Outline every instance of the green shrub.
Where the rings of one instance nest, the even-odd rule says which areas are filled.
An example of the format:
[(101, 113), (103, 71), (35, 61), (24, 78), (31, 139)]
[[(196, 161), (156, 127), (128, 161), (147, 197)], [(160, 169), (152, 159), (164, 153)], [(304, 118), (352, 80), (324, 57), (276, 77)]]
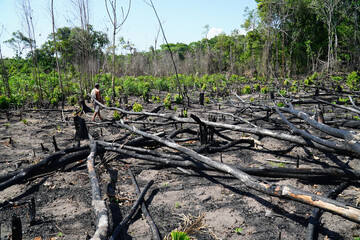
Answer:
[(107, 107), (108, 105), (108, 108), (111, 104), (111, 97), (107, 95), (106, 95), (104, 99), (106, 104)]
[(285, 89), (283, 89), (279, 91), (280, 95), (285, 96), (286, 96), (287, 92)]
[(269, 90), (268, 87), (264, 86), (266, 87), (262, 87), (260, 90), (261, 93), (263, 94), (267, 94)]
[(154, 86), (156, 90), (161, 91), (168, 91), (170, 88), (170, 82), (165, 78), (157, 78), (154, 82)]
[(345, 103), (350, 100), (349, 99), (348, 97), (343, 98), (339, 97), (338, 102), (343, 103)]
[(290, 81), (287, 79), (285, 79), (283, 83), (284, 86), (286, 86), (290, 85)]
[(52, 105), (55, 106), (58, 104), (58, 99), (54, 97), (53, 97), (50, 102), (51, 102)]
[(130, 95), (139, 95), (138, 92), (138, 84), (135, 80), (134, 78), (128, 77), (127, 77), (125, 81), (123, 83), (123, 87), (125, 94)]
[(278, 103), (277, 106), (280, 107), (285, 107), (285, 104), (283, 103)]
[(256, 83), (258, 84), (254, 84), (253, 87), (254, 91), (259, 92), (260, 90), (260, 84)]
[(33, 96), (33, 100), (34, 102), (38, 102), (40, 98), (38, 93), (35, 93)]
[(163, 101), (164, 105), (167, 109), (171, 109), (171, 95), (169, 92), (166, 97), (165, 97)]
[(246, 85), (242, 88), (241, 93), (244, 94), (251, 94), (251, 87), (248, 85)]
[(115, 91), (117, 95), (120, 95), (122, 91), (122, 87), (120, 86), (115, 86)]
[(78, 101), (76, 95), (72, 95), (74, 96), (71, 96), (67, 98), (68, 104), (72, 106), (76, 105)]
[(11, 97), (10, 101), (11, 105), (13, 105), (17, 107), (23, 105), (25, 103), (26, 99), (27, 99), (26, 94), (13, 94)]
[(294, 93), (298, 92), (298, 87), (296, 85), (292, 85), (289, 89), (289, 91)]
[(181, 104), (183, 101), (183, 97), (181, 95), (177, 94), (174, 96), (174, 99), (177, 104)]
[(314, 72), (312, 76), (309, 77), (309, 80), (313, 82), (315, 81), (313, 80), (317, 80), (319, 78), (319, 74), (316, 72)]
[(6, 109), (10, 107), (10, 98), (9, 98), (4, 95), (0, 95), (0, 109)]
[(190, 238), (186, 233), (179, 231), (172, 231), (171, 234), (172, 240), (190, 240)]
[(135, 102), (133, 106), (133, 111), (136, 112), (141, 112), (143, 110), (143, 106), (140, 104), (136, 102)]
[(344, 79), (340, 76), (331, 76), (330, 78), (335, 81), (338, 82), (342, 81)]
[(153, 96), (151, 97), (153, 102), (159, 102), (157, 103), (161, 102), (160, 97), (155, 95), (151, 95)]
[(207, 87), (208, 86), (204, 83), (201, 88), (203, 90), (201, 91), (205, 91)]
[(204, 102), (205, 104), (209, 104), (210, 102), (210, 98), (209, 97), (205, 97)]
[(147, 96), (150, 91), (151, 87), (151, 86), (149, 82), (139, 82), (138, 85), (138, 92), (139, 94), (140, 92), (145, 100), (146, 94)]
[(314, 83), (313, 80), (312, 80), (309, 78), (308, 78), (304, 80), (304, 85), (308, 86), (313, 84)]
[(121, 116), (118, 111), (115, 110), (113, 114), (114, 119), (115, 121), (119, 121), (121, 118)]
[(348, 73), (347, 80), (347, 85), (351, 88), (349, 89), (356, 90), (360, 90), (360, 77), (358, 73), (359, 72), (354, 71), (349, 74)]
[(21, 120), (25, 125), (29, 125), (29, 123), (25, 118)]

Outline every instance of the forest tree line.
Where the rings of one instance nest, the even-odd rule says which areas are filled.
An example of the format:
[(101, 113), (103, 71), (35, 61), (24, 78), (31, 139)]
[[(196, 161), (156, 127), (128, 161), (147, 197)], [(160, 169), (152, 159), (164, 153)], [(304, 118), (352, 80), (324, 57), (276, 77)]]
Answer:
[[(18, 101), (61, 101), (66, 96), (74, 94), (83, 95), (89, 92), (94, 82), (102, 81), (107, 89), (114, 89), (106, 94), (113, 97), (116, 93), (124, 90), (127, 77), (137, 78), (143, 76), (149, 76), (162, 79), (171, 78), (175, 73), (192, 78), (223, 75), (220, 79), (228, 79), (235, 74), (240, 79), (283, 79), (312, 74), (316, 72), (331, 75), (358, 71), (360, 67), (360, 36), (359, 27), (360, 1), (356, 0), (345, 1), (335, 0), (257, 0), (257, 9), (245, 11), (246, 20), (241, 26), (247, 30), (245, 35), (234, 29), (230, 35), (223, 34), (210, 39), (205, 38), (189, 44), (179, 43), (172, 43), (156, 46), (156, 43), (147, 51), (137, 51), (133, 43), (125, 41), (118, 33), (117, 16), (109, 14), (114, 26), (114, 35), (110, 36), (93, 28), (88, 17), (89, 7), (85, 1), (77, 1), (81, 26), (56, 28), (41, 47), (36, 46), (35, 31), (32, 22), (30, 0), (23, 0), (22, 9), (27, 28), (25, 32), (17, 31), (13, 33), (12, 38), (2, 43), (11, 46), (15, 54), (13, 58), (1, 58), (0, 69), (0, 94), (9, 98), (16, 96)], [(128, 54), (115, 54), (115, 49), (125, 48)], [(105, 1), (115, 10), (114, 1)], [(177, 72), (174, 71), (173, 60), (176, 64)], [(27, 55), (22, 54), (26, 48)], [(163, 37), (159, 35), (157, 41)]]

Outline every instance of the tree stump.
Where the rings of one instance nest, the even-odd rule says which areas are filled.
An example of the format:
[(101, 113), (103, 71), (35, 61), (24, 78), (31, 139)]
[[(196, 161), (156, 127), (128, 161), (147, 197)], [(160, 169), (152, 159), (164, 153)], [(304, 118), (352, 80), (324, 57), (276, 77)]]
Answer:
[(12, 240), (22, 240), (22, 225), (21, 220), (18, 216), (14, 215), (12, 217), (11, 224), (12, 236)]
[(86, 124), (84, 119), (78, 116), (77, 115), (74, 119), (75, 127), (76, 131), (74, 139), (79, 141), (85, 139), (89, 139), (88, 134), (88, 132)]
[(199, 103), (200, 105), (204, 105), (204, 92), (201, 92), (199, 96)]

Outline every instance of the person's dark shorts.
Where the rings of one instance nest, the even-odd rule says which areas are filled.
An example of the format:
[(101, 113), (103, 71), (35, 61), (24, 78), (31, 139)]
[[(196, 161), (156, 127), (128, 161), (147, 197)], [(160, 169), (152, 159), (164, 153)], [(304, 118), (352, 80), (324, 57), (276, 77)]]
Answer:
[(95, 113), (98, 113), (100, 109), (100, 108), (99, 104), (95, 103), (94, 102), (94, 107)]

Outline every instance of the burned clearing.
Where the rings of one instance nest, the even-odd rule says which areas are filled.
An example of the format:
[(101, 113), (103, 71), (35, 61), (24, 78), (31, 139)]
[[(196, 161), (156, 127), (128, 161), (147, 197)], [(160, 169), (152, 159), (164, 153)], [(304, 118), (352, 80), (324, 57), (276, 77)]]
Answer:
[[(199, 104), (199, 92), (191, 93), (187, 104), (171, 103), (171, 108), (166, 108), (162, 102), (142, 102), (143, 111), (135, 113), (122, 103), (119, 108), (107, 107), (101, 109), (104, 121), (91, 122), (92, 113), (85, 113), (76, 108), (54, 109), (14, 109), (1, 112), (0, 121), (1, 136), (0, 149), (0, 201), (1, 239), (11, 238), (12, 228), (21, 221), (23, 239), (87, 239), (95, 235), (102, 239), (109, 239), (117, 230), (122, 239), (157, 239), (166, 237), (181, 224), (194, 223), (194, 232), (188, 235), (200, 239), (318, 239), (353, 239), (359, 236), (360, 209), (356, 207), (360, 201), (360, 193), (357, 181), (360, 177), (359, 166), (358, 128), (360, 124), (356, 119), (359, 112), (354, 99), (350, 98), (347, 105), (335, 101), (340, 97), (335, 93), (311, 90), (291, 97), (274, 94), (233, 95), (225, 97), (213, 97), (206, 104)], [(150, 227), (145, 208), (151, 217), (156, 229)], [(121, 114), (121, 120), (114, 121), (114, 110)], [(139, 98), (129, 97), (129, 103), (141, 102)], [(86, 120), (76, 128), (75, 120)], [(145, 197), (139, 199), (141, 191)], [(134, 181), (139, 187), (137, 192)]]

